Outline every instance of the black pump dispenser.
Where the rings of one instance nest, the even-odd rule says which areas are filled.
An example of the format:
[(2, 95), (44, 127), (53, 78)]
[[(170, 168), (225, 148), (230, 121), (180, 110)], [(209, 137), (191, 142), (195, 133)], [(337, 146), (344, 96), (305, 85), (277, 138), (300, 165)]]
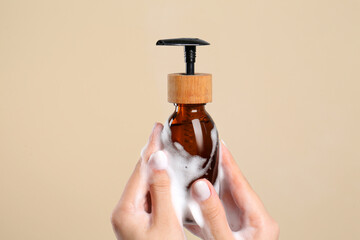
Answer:
[(211, 44), (207, 42), (198, 38), (175, 38), (173, 39), (166, 39), (158, 40), (156, 44), (156, 45), (175, 46), (184, 46), (185, 57), (186, 67), (186, 75), (194, 75), (195, 71), (195, 65), (194, 67), (196, 55), (196, 46), (210, 45)]

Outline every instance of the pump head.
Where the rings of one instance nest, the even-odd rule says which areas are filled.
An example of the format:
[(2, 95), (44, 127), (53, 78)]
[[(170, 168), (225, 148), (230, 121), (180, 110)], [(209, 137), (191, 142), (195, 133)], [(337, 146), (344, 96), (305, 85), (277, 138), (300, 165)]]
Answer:
[(195, 70), (194, 67), (195, 60), (196, 56), (196, 46), (209, 45), (211, 44), (203, 40), (196, 38), (175, 38), (173, 39), (168, 39), (158, 40), (156, 44), (156, 45), (177, 46), (184, 46), (185, 57), (186, 67), (186, 75), (194, 75)]

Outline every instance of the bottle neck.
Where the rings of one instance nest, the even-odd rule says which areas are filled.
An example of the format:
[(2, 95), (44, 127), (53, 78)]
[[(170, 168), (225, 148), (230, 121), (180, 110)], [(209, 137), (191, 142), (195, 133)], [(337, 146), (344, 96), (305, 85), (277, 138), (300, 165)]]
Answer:
[(175, 103), (175, 112), (179, 113), (183, 112), (190, 113), (204, 112), (205, 110), (205, 103), (201, 104), (179, 104)]

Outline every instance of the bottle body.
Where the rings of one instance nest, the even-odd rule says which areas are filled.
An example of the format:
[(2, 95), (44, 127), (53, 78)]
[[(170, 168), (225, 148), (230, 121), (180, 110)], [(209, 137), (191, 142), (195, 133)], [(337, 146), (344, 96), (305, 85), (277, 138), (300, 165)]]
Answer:
[[(214, 186), (218, 177), (219, 153), (219, 147), (218, 134), (214, 123), (212, 119), (205, 109), (205, 104), (175, 104), (175, 110), (167, 122), (171, 132), (171, 141), (175, 144), (180, 144), (182, 149), (192, 156), (197, 156), (202, 160), (197, 160), (198, 158), (194, 158), (190, 161), (201, 161), (198, 171), (202, 174), (199, 176), (193, 177), (193, 179), (188, 179), (189, 181), (186, 187), (188, 190), (192, 183), (198, 179), (203, 178), (208, 179)], [(190, 213), (185, 213), (184, 222), (189, 224), (194, 223), (193, 219)], [(192, 171), (185, 166), (184, 171)]]

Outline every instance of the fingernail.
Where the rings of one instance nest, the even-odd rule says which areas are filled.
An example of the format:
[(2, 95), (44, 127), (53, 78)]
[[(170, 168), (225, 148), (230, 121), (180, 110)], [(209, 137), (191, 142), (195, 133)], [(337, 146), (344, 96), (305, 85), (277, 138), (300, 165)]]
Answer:
[(211, 193), (209, 188), (206, 182), (201, 180), (196, 182), (195, 183), (193, 187), (194, 193), (197, 198), (201, 201), (203, 201), (209, 198)]
[(221, 139), (221, 141), (223, 144), (223, 145), (227, 147), (227, 146), (223, 139)]
[(158, 151), (154, 153), (150, 156), (149, 162), (149, 166), (153, 169), (158, 170), (162, 170), (167, 168), (168, 162), (167, 158), (164, 152), (162, 151)]

